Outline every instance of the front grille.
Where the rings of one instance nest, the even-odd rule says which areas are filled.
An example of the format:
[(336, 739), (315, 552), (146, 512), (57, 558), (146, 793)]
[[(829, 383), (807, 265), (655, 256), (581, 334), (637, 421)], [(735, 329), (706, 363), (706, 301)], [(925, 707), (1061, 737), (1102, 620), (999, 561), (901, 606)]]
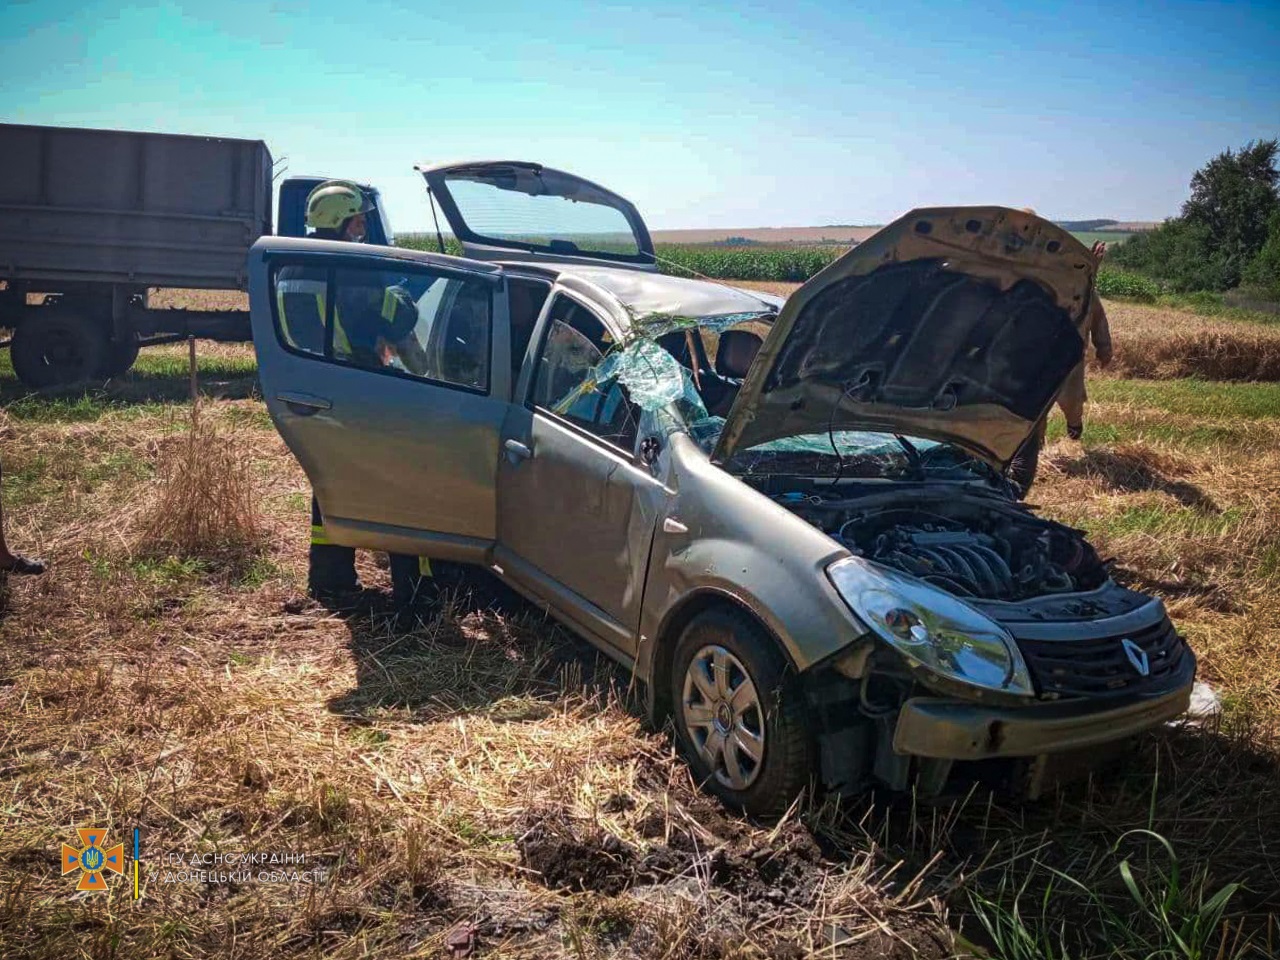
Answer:
[[(1018, 643), (1039, 693), (1045, 697), (1103, 697), (1162, 693), (1173, 689), (1187, 681), (1183, 674), (1191, 666), (1192, 653), (1166, 616), (1161, 622), (1142, 630), (1106, 638), (1062, 640), (1033, 640), (1018, 638)], [(1122, 642), (1129, 639), (1146, 653), (1149, 669), (1148, 676), (1143, 676), (1131, 661)]]

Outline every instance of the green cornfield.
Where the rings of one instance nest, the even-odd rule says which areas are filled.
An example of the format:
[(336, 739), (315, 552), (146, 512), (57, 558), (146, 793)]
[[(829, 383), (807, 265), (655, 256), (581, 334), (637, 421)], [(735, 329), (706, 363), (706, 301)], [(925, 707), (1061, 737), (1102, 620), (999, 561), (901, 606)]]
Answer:
[[(804, 282), (849, 249), (837, 245), (815, 246), (791, 245), (756, 245), (736, 247), (713, 244), (659, 244), (655, 248), (662, 272), (682, 276), (703, 276), (715, 279)], [(424, 233), (400, 234), (396, 240), (398, 246), (433, 251), (439, 249), (435, 235)], [(445, 253), (461, 255), (461, 247), (453, 237), (445, 237)]]
[[(785, 282), (804, 282), (850, 249), (842, 245), (762, 244), (731, 245), (723, 244), (671, 244), (657, 243), (655, 247), (661, 272), (673, 275), (716, 279)], [(398, 235), (396, 244), (416, 249), (437, 250), (439, 245), (434, 235), (425, 233)], [(461, 248), (452, 237), (445, 237), (446, 253), (461, 255)], [(1095, 234), (1077, 233), (1077, 237), (1087, 243), (1092, 237), (1124, 237), (1124, 234)]]
[(777, 246), (757, 245), (734, 247), (707, 244), (692, 245), (658, 244), (656, 250), (662, 272), (685, 276), (703, 276), (715, 279), (794, 282), (804, 282), (847, 251), (847, 247), (833, 245), (821, 246)]

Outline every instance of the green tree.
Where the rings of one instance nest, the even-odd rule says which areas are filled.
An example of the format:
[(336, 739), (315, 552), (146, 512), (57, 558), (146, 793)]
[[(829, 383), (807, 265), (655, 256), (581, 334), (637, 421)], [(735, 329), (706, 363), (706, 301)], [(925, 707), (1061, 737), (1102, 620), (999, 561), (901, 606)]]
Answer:
[(1186, 202), (1179, 217), (1169, 219), (1154, 230), (1136, 236), (1115, 248), (1111, 262), (1165, 281), (1174, 291), (1221, 290), (1236, 286), (1268, 241), (1269, 221), (1280, 208), (1280, 173), (1276, 166), (1278, 140), (1251, 141), (1238, 151), (1226, 150), (1196, 171), (1191, 180), (1191, 196)]
[(1269, 222), (1268, 237), (1255, 258), (1246, 266), (1243, 276), (1244, 283), (1256, 288), (1271, 298), (1280, 299), (1280, 208), (1272, 214)]
[(1213, 258), (1222, 262), (1228, 286), (1238, 283), (1245, 268), (1257, 255), (1267, 241), (1269, 220), (1280, 206), (1277, 185), (1280, 181), (1276, 160), (1280, 141), (1272, 140), (1251, 141), (1237, 152), (1228, 149), (1211, 160), (1193, 175), (1191, 182), (1192, 195), (1183, 206), (1182, 216), (1188, 223), (1206, 228), (1209, 249)]

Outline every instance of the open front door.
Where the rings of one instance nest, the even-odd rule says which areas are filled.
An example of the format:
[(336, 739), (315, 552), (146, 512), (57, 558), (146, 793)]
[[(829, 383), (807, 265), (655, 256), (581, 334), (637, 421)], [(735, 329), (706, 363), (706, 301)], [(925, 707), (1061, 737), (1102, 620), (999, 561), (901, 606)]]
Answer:
[(508, 406), (510, 372), (507, 306), (501, 269), (488, 264), (393, 248), (310, 240), (263, 238), (250, 253), (251, 317), (261, 383), (272, 420), (309, 478), (324, 515), (326, 536), (335, 543), (474, 562), (482, 562), (496, 535), (495, 489), (499, 434)]

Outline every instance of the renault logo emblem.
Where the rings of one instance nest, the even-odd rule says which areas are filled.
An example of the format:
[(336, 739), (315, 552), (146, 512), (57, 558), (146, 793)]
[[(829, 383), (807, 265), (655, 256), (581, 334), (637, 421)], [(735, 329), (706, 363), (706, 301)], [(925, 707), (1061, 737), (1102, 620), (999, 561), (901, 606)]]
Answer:
[(1129, 638), (1122, 638), (1121, 645), (1130, 663), (1138, 674), (1143, 677), (1148, 676), (1150, 671), (1149, 659), (1147, 654), (1139, 645)]

